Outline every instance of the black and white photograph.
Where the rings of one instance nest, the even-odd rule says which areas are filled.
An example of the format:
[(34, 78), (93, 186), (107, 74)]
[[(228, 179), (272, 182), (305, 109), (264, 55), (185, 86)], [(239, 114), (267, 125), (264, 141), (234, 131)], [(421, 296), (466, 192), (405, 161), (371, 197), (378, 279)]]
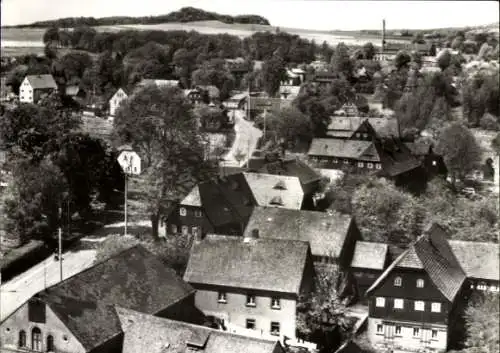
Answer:
[(500, 11), (498, 1), (231, 0), (0, 0), (1, 27), (0, 120), (0, 353), (500, 353), (500, 88), (499, 73)]

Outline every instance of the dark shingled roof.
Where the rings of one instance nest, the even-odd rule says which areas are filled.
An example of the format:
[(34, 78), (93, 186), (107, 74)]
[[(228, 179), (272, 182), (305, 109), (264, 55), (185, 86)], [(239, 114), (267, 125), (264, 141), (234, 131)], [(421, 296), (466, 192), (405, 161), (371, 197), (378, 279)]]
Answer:
[(431, 147), (432, 147), (432, 143), (429, 141), (418, 141), (416, 142), (408, 142), (404, 143), (407, 148), (409, 148), (409, 149), (414, 156), (423, 156), (428, 154)]
[(177, 276), (173, 270), (167, 267), (155, 256), (140, 246), (135, 246), (112, 257), (38, 294), (37, 297), (48, 305), (88, 351), (104, 343), (121, 332), (120, 322), (113, 305), (119, 305), (150, 314), (156, 314), (193, 293), (194, 289)]
[(188, 345), (195, 344), (198, 352), (211, 353), (285, 353), (278, 340), (268, 340), (244, 336), (222, 331), (153, 316), (118, 307), (116, 308), (124, 335), (123, 353), (169, 353), (190, 352)]
[(387, 256), (388, 252), (388, 245), (384, 243), (369, 242), (363, 241), (357, 241), (355, 247), (353, 258), (351, 262), (351, 267), (360, 268), (379, 270), (383, 270)]
[(365, 353), (366, 351), (362, 349), (362, 348), (352, 341), (350, 340), (343, 344), (335, 353)]
[(218, 235), (208, 235), (204, 240), (194, 241), (184, 278), (186, 282), (259, 290), (264, 290), (285, 293), (292, 293), (299, 295), (303, 275), (309, 253), (309, 246), (308, 242), (277, 239), (252, 239), (230, 236), (226, 237)]
[(321, 176), (313, 169), (303, 162), (297, 159), (287, 159), (281, 160), (264, 164), (257, 172), (276, 175), (280, 175), (293, 176), (298, 177), (302, 185), (304, 185), (321, 179)]
[(253, 211), (246, 228), (244, 235), (251, 236), (254, 229), (259, 229), (259, 238), (268, 238), (306, 241), (310, 243), (312, 254), (316, 256), (327, 256), (336, 258), (339, 257), (344, 246), (349, 227), (353, 221), (352, 217), (348, 215), (337, 213), (331, 215), (325, 212), (305, 211), (268, 207), (256, 207)]
[[(421, 236), (387, 268), (384, 272), (373, 284), (367, 291), (368, 294), (377, 288), (392, 271), (396, 268), (420, 268), (428, 274), (431, 280), (441, 293), (452, 303), (457, 295), (465, 280), (466, 276), (452, 250), (446, 238), (446, 233), (441, 226), (434, 224)], [(410, 262), (406, 257), (411, 257)]]
[(499, 245), (495, 243), (479, 242), (466, 241), (450, 240), (449, 243), (457, 259), (466, 273), (467, 277), (476, 279), (480, 279), (496, 281), (500, 280), (499, 270), (500, 266), (499, 259)]
[(373, 142), (369, 141), (346, 140), (327, 138), (314, 138), (311, 144), (308, 154), (310, 156), (324, 156), (340, 158), (346, 158), (378, 162), (380, 158), (377, 152), (373, 147)]
[(57, 85), (52, 75), (48, 74), (44, 74), (42, 75), (30, 75), (26, 76), (30, 84), (33, 89), (57, 89)]

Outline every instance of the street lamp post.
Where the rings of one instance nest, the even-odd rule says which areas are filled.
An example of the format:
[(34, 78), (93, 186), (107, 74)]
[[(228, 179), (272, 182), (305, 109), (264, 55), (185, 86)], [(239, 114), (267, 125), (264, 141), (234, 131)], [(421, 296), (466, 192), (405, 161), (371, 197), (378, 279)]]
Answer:
[(127, 211), (128, 197), (128, 179), (130, 175), (139, 175), (141, 171), (141, 161), (139, 155), (129, 146), (122, 146), (120, 155), (118, 157), (118, 162), (123, 170), (125, 175), (125, 184), (124, 207), (124, 235), (127, 235), (127, 227), (128, 221), (127, 217), (128, 209)]

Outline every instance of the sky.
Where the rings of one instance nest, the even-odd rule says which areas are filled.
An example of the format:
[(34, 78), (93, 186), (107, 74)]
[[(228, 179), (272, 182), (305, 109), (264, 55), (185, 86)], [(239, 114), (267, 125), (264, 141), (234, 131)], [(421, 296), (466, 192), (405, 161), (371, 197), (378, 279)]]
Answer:
[(419, 29), (486, 25), (499, 21), (498, 1), (323, 1), (301, 0), (123, 0), (2, 0), (1, 7), (1, 26), (31, 23), (37, 21), (67, 17), (147, 16), (165, 14), (189, 6), (228, 15), (249, 14), (261, 15), (269, 20), (273, 26), (322, 30), (334, 30), (379, 29), (382, 21), (385, 17), (387, 29)]

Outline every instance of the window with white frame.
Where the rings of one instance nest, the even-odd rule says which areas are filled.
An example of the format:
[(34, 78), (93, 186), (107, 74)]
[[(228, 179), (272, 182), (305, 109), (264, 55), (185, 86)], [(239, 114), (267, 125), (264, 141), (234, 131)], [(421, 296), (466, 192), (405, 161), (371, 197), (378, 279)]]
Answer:
[(413, 328), (413, 336), (415, 337), (419, 337), (420, 335), (420, 329), (418, 328)]
[(192, 228), (192, 232), (193, 236), (198, 236), (199, 232), (198, 234), (198, 229), (200, 229), (196, 226), (193, 226)]
[(270, 333), (271, 335), (278, 336), (280, 335), (280, 323), (278, 322), (271, 322)]
[(431, 305), (431, 312), (441, 312), (441, 303), (435, 302), (434, 301)]
[(201, 210), (195, 210), (195, 217), (200, 218), (202, 217), (202, 213)]
[(432, 330), (431, 333), (431, 338), (436, 339), (438, 334), (438, 331), (436, 330)]
[(363, 168), (364, 167), (364, 163), (362, 162), (358, 162), (358, 164), (357, 164), (359, 168)]
[(398, 276), (398, 278), (397, 276), (394, 280), (394, 286), (396, 286), (400, 287), (402, 284), (402, 278)]
[(171, 230), (173, 234), (176, 234), (178, 230), (177, 231), (177, 226), (174, 224), (171, 225)]
[(381, 163), (376, 163), (376, 169), (380, 169), (378, 170), (382, 169)]
[(349, 164), (349, 160), (347, 159), (346, 159), (342, 162), (345, 164)]
[(385, 307), (385, 298), (383, 297), (377, 297), (376, 300), (376, 307)]
[(416, 284), (417, 288), (423, 288), (424, 286), (424, 280), (422, 279), (417, 279)]
[(382, 333), (383, 331), (383, 325), (381, 324), (377, 324), (377, 328), (375, 329), (377, 329), (377, 333)]
[(367, 163), (367, 168), (369, 169), (373, 169), (373, 163)]
[(404, 305), (404, 300), (402, 299), (394, 299), (394, 308), (397, 309), (403, 309)]
[(432, 166), (436, 166), (437, 164), (437, 163), (434, 159), (432, 162)]
[(424, 311), (425, 305), (426, 304), (422, 301), (415, 301), (414, 308), (415, 311)]
[(187, 211), (186, 208), (182, 207), (179, 209), (179, 212), (180, 216), (185, 216), (187, 215)]
[(246, 302), (246, 306), (256, 307), (254, 306), (256, 306), (255, 295), (247, 295)]
[(280, 306), (280, 298), (276, 297), (272, 297), (274, 298), (271, 298), (271, 308), (274, 309), (278, 309), (282, 308)]
[(225, 292), (218, 292), (218, 302), (221, 303), (227, 303), (227, 293)]
[(332, 163), (336, 163), (334, 164), (338, 163), (338, 159), (334, 158), (332, 159)]
[(477, 289), (480, 290), (486, 290), (488, 286), (487, 285), (485, 282), (481, 282), (477, 285)]
[(402, 328), (400, 327), (402, 326), (396, 326), (395, 329), (395, 334), (397, 335), (401, 335)]
[(183, 227), (182, 225), (182, 233), (183, 235), (187, 235), (189, 231), (188, 226), (184, 225)]

